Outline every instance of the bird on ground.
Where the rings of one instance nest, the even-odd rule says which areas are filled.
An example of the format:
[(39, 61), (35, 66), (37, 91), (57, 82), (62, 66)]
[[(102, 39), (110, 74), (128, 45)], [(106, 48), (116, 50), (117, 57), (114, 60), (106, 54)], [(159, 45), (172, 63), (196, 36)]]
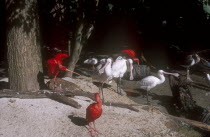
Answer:
[(164, 74), (167, 74), (172, 75), (176, 77), (180, 76), (179, 75), (178, 73), (172, 73), (166, 72), (162, 70), (159, 70), (157, 73), (158, 77), (152, 76), (148, 76), (137, 82), (137, 86), (138, 85), (140, 89), (146, 90), (147, 94), (147, 104), (149, 104), (148, 93), (152, 88), (156, 87), (156, 86), (161, 84), (164, 83), (165, 79)]
[(62, 64), (64, 59), (68, 58), (69, 56), (67, 54), (63, 53), (59, 53), (55, 55), (55, 57), (48, 60), (47, 61), (46, 66), (48, 70), (48, 76), (51, 78), (53, 78), (54, 86), (54, 90), (56, 87), (56, 81), (55, 83), (56, 78), (61, 71), (66, 71), (74, 73), (78, 75), (81, 75), (79, 74), (74, 72), (68, 69), (64, 66)]
[(190, 78), (190, 74), (189, 70), (190, 72), (190, 67), (191, 67), (200, 62), (201, 59), (200, 58), (197, 54), (192, 54), (194, 55), (188, 55), (186, 59), (184, 61), (186, 62), (182, 65), (181, 66), (186, 68), (187, 70), (187, 80), (188, 82), (192, 82), (194, 81)]
[[(93, 131), (95, 131), (95, 133), (101, 133), (96, 129), (95, 124), (95, 120), (99, 118), (101, 116), (102, 112), (102, 99), (101, 101), (99, 93), (95, 93), (95, 97), (96, 103), (91, 104), (87, 107), (86, 112), (86, 120), (88, 124), (89, 128), (90, 126), (89, 130), (89, 134), (92, 136), (93, 135)], [(92, 122), (94, 127), (91, 126), (91, 124)]]
[(120, 87), (121, 85), (121, 80), (127, 70), (127, 66), (126, 62), (127, 62), (131, 65), (130, 66), (129, 68), (131, 69), (130, 72), (130, 80), (133, 80), (133, 75), (132, 71), (133, 67), (133, 61), (130, 59), (127, 60), (121, 56), (118, 56), (116, 60), (113, 62), (111, 70), (112, 74), (113, 79), (114, 78), (117, 78), (117, 92), (121, 94), (122, 94), (121, 91)]
[(134, 50), (130, 49), (126, 49), (128, 50), (122, 50), (121, 53), (122, 53), (129, 56), (131, 58), (138, 63), (139, 66), (140, 61), (137, 57), (136, 59), (136, 54)]
[(103, 87), (104, 83), (107, 82), (111, 83), (112, 81), (112, 72), (111, 68), (112, 62), (112, 58), (107, 58), (109, 59), (101, 59), (100, 62), (102, 63), (99, 63), (92, 75), (92, 79), (97, 81), (101, 83), (100, 87), (99, 88), (99, 93), (101, 93), (102, 99), (104, 102)]

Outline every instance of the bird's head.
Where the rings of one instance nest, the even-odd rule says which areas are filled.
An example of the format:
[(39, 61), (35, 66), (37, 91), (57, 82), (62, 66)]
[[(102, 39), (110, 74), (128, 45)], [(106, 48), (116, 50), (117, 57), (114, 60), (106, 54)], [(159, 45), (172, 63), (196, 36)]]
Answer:
[(160, 75), (166, 74), (176, 76), (174, 77), (179, 77), (179, 74), (177, 73), (172, 73), (166, 72), (162, 70), (159, 70), (158, 73)]
[(55, 55), (55, 58), (59, 60), (62, 60), (69, 57), (69, 55), (65, 53), (59, 53)]
[(107, 59), (107, 62), (111, 63), (113, 60), (111, 57)]
[(164, 74), (164, 71), (162, 70), (158, 70), (158, 74), (164, 75), (162, 74)]

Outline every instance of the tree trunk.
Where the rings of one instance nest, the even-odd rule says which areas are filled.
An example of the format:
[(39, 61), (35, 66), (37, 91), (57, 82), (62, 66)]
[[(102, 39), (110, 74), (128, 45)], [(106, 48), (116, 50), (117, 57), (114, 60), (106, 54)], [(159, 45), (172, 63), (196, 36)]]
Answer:
[[(76, 31), (75, 36), (75, 38), (72, 52), (70, 56), (71, 57), (70, 60), (68, 67), (68, 69), (72, 70), (73, 72), (74, 70), (77, 62), (78, 62), (80, 54), (85, 43), (86, 43), (90, 36), (92, 32), (93, 28), (93, 24), (85, 25), (87, 23), (81, 21), (79, 24), (79, 26)], [(71, 77), (72, 77), (72, 73), (68, 72), (64, 74), (66, 75), (64, 76)]]
[[(79, 59), (80, 54), (83, 46), (82, 42), (82, 38), (83, 32), (82, 32), (84, 27), (83, 23), (80, 23), (80, 24), (76, 32), (75, 36), (75, 40), (74, 44), (73, 48), (74, 46), (73, 50), (72, 55), (70, 55), (71, 58), (70, 59), (69, 66), (68, 64), (68, 69), (69, 69), (73, 71), (74, 71), (75, 67), (76, 64)], [(65, 76), (72, 77), (72, 73), (69, 73), (69, 72), (65, 74)]]
[(24, 91), (29, 90), (39, 90), (42, 84), (44, 83), (42, 62), (41, 61), (41, 52), (39, 34), (38, 7), (37, 0), (6, 0), (7, 24), (8, 25), (7, 32), (7, 39), (8, 53), (7, 53), (9, 68), (9, 77), (10, 89), (15, 90), (20, 90)]

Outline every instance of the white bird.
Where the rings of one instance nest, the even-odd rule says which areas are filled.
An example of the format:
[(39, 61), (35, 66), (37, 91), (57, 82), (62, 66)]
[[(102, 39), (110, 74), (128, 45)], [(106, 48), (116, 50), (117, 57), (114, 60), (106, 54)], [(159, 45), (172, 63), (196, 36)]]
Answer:
[(98, 62), (98, 59), (94, 58), (89, 58), (91, 59), (86, 59), (84, 62), (84, 64), (88, 64), (93, 66), (93, 69), (95, 69), (94, 64), (95, 66)]
[(179, 75), (178, 73), (169, 73), (162, 70), (160, 70), (157, 72), (158, 78), (154, 76), (148, 76), (137, 82), (137, 86), (138, 85), (140, 89), (146, 90), (147, 94), (147, 102), (149, 105), (148, 93), (152, 88), (156, 87), (156, 86), (161, 84), (164, 83), (165, 79), (164, 74), (167, 74), (172, 75), (176, 77), (180, 76)]
[(101, 83), (101, 87), (99, 87), (99, 92), (101, 92), (102, 100), (104, 101), (103, 89), (103, 85), (106, 81), (107, 82), (111, 83), (112, 77), (111, 64), (112, 66), (112, 58), (107, 58), (109, 59), (103, 59), (99, 61), (103, 64), (98, 63), (100, 64), (97, 66), (95, 71), (94, 72), (92, 76), (92, 80), (93, 79)]
[(187, 71), (187, 81), (192, 82), (193, 82), (191, 78), (190, 77), (190, 73), (189, 75), (190, 71), (189, 73), (190, 66), (191, 67), (200, 62), (201, 58), (200, 60), (200, 57), (196, 54), (192, 55), (188, 55), (185, 61), (185, 64), (180, 66), (186, 67)]
[(118, 79), (117, 82), (117, 91), (119, 94), (119, 89), (121, 94), (120, 84), (121, 86), (121, 79), (124, 75), (127, 70), (127, 66), (126, 62), (128, 61), (130, 65), (130, 70), (131, 68), (130, 73), (130, 80), (133, 80), (133, 72), (132, 74), (133, 64), (132, 66), (133, 62), (131, 59), (126, 60), (126, 58), (125, 60), (122, 56), (118, 56), (120, 57), (116, 57), (118, 58), (113, 62), (112, 67), (112, 74), (113, 78), (117, 78)]

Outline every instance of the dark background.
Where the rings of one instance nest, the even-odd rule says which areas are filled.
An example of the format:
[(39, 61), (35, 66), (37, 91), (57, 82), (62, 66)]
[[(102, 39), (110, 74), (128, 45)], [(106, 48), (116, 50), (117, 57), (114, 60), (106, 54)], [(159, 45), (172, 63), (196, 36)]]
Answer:
[[(188, 54), (204, 50), (209, 48), (209, 40), (210, 24), (203, 10), (202, 4), (196, 0), (147, 0), (143, 3), (136, 0), (125, 1), (115, 0), (111, 2), (115, 5), (111, 14), (106, 14), (107, 11), (102, 9), (95, 18), (95, 28), (89, 40), (83, 49), (83, 53), (93, 52), (96, 54), (110, 54), (118, 52), (123, 49), (130, 48), (135, 50), (138, 58), (143, 51), (146, 58), (154, 64), (157, 65), (166, 67), (166, 64), (172, 64), (179, 56), (179, 54)], [(48, 9), (48, 4), (45, 0), (39, 3), (41, 8), (40, 13), (40, 23), (43, 42), (42, 46), (44, 50), (45, 58), (51, 57), (51, 54), (46, 52), (44, 46), (50, 47), (51, 49), (55, 47), (67, 51), (67, 42), (70, 34), (67, 32), (73, 28), (67, 24), (57, 24), (44, 12)], [(6, 39), (6, 21), (5, 19), (6, 15), (5, 11), (4, 0), (0, 0), (0, 44), (1, 48), (0, 55), (1, 53), (0, 61), (6, 60), (6, 47), (5, 43)], [(132, 7), (137, 7), (133, 12), (131, 11)], [(209, 59), (208, 55), (205, 54), (204, 57)], [(99, 2), (109, 2), (108, 0)]]

